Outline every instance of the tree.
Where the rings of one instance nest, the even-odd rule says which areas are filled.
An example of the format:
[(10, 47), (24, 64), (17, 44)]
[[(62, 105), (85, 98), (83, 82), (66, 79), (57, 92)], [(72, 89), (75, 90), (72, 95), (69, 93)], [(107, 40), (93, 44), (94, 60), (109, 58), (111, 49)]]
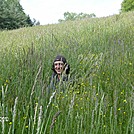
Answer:
[(11, 30), (12, 29), (16, 29), (22, 27), (32, 26), (33, 24), (29, 16), (28, 16), (24, 13), (23, 9), (18, 0), (0, 0), (0, 29), (7, 29)]
[(34, 18), (33, 19), (33, 24), (34, 26), (39, 25), (40, 25), (40, 22), (38, 21)]
[(134, 10), (134, 0), (124, 0), (121, 4), (121, 12), (125, 12), (132, 11)]
[(64, 19), (60, 19), (57, 21), (61, 22), (71, 20), (71, 21), (78, 20), (82, 20), (83, 19), (96, 17), (96, 16), (93, 12), (92, 14), (80, 13), (79, 14), (71, 12), (72, 13), (68, 12), (65, 12), (64, 15)]

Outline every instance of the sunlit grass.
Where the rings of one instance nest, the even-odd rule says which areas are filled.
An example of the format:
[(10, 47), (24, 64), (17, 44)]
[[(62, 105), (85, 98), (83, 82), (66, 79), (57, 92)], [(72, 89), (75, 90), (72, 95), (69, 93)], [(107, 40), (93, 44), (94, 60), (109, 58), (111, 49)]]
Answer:
[[(3, 134), (6, 133), (39, 134), (43, 133), (66, 134), (95, 134), (93, 133), (108, 134), (130, 134), (134, 132), (134, 121), (133, 117), (134, 103), (133, 93), (134, 89), (134, 55), (133, 57), (134, 49), (134, 22), (134, 11), (126, 14), (117, 15), (105, 18), (96, 18), (87, 20), (70, 22), (52, 25), (38, 26), (30, 28), (26, 28), (10, 31), (1, 31), (0, 34), (0, 100), (0, 130)], [(53, 60), (57, 54), (61, 54), (66, 57), (71, 67), (70, 78), (69, 82), (61, 86), (57, 85), (57, 90), (55, 91), (49, 88), (49, 82), (52, 72), (51, 68)]]

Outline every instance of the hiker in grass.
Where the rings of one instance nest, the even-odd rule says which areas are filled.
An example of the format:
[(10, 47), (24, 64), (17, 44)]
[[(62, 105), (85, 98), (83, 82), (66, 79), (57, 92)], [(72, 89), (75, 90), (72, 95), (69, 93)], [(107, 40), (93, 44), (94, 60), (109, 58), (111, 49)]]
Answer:
[(63, 83), (64, 81), (68, 81), (69, 71), (70, 73), (70, 67), (67, 62), (65, 57), (64, 57), (60, 55), (59, 55), (54, 59), (52, 67), (53, 73), (51, 77), (50, 84), (50, 88), (55, 89), (57, 84)]

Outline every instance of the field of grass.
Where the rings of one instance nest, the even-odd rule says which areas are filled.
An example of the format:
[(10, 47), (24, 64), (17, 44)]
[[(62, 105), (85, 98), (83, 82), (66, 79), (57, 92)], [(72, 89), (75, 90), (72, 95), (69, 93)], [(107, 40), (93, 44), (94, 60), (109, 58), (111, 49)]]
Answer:
[[(3, 134), (133, 134), (134, 132), (134, 12), (130, 12), (122, 14), (111, 16), (104, 18), (94, 18), (85, 20), (69, 22), (57, 24), (41, 26), (37, 26), (30, 28), (26, 28), (10, 31), (0, 31), (0, 132)], [(52, 72), (51, 68), (53, 60), (58, 54), (64, 55), (71, 67), (70, 76), (70, 80), (62, 86), (57, 85), (57, 89), (54, 91), (49, 88), (49, 82)]]

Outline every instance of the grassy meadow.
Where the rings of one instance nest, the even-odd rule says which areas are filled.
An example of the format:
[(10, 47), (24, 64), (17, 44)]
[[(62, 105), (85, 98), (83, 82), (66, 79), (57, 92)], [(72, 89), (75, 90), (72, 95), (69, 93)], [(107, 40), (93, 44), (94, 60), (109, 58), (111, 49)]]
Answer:
[[(0, 130), (2, 134), (133, 134), (134, 132), (134, 12), (129, 12), (123, 14), (110, 16), (103, 18), (95, 18), (78, 21), (72, 21), (58, 24), (54, 24), (42, 26), (37, 26), (30, 28), (25, 28), (9, 31), (0, 31)], [(49, 88), (49, 81), (53, 71), (51, 70), (53, 59), (59, 54), (64, 55), (71, 67), (70, 76), (70, 80), (62, 86), (58, 86), (55, 91)], [(64, 88), (65, 92), (62, 92), (62, 88)]]

